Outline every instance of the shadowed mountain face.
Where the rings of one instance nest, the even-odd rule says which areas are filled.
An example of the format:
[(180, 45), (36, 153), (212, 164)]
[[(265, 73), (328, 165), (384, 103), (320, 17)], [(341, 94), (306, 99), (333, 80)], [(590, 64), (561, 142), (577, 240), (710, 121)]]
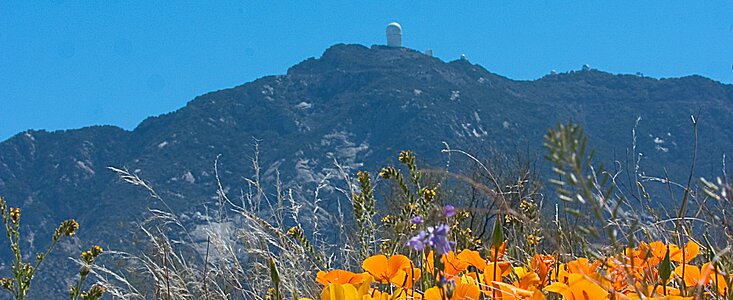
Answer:
[[(365, 47), (358, 45), (334, 45), (318, 59), (311, 58), (289, 69), (286, 75), (268, 76), (244, 85), (199, 96), (178, 111), (145, 120), (133, 132), (106, 125), (58, 132), (26, 131), (0, 143), (0, 192), (11, 205), (23, 208), (23, 231), (37, 231), (29, 240), (35, 252), (48, 244), (53, 227), (66, 218), (77, 218), (80, 224), (79, 239), (64, 243), (58, 257), (75, 256), (93, 243), (129, 250), (128, 232), (133, 231), (148, 207), (159, 207), (143, 190), (121, 182), (107, 166), (125, 168), (149, 182), (176, 212), (186, 216), (217, 200), (214, 166), (218, 156), (219, 175), (225, 189), (235, 194), (247, 186), (243, 177), (251, 177), (255, 141), (259, 141), (260, 178), (271, 185), (279, 174), (280, 180), (295, 192), (310, 198), (318, 185), (338, 179), (335, 160), (353, 175), (358, 168), (376, 172), (402, 150), (414, 150), (423, 165), (445, 166), (444, 143), (475, 153), (490, 147), (508, 150), (527, 149), (541, 155), (543, 136), (549, 127), (571, 119), (583, 124), (600, 159), (608, 163), (617, 160), (620, 168), (626, 170), (636, 121), (636, 153), (642, 153), (641, 168), (647, 175), (662, 176), (665, 167), (676, 181), (686, 180), (694, 144), (690, 115), (699, 115), (698, 174), (717, 174), (724, 154), (733, 151), (733, 87), (696, 76), (674, 79), (656, 79), (627, 75), (617, 75), (591, 70), (549, 75), (534, 81), (514, 81), (492, 73), (465, 60), (446, 62), (405, 48)], [(336, 192), (323, 195), (324, 205), (334, 207)], [(52, 288), (67, 289), (63, 282)]]

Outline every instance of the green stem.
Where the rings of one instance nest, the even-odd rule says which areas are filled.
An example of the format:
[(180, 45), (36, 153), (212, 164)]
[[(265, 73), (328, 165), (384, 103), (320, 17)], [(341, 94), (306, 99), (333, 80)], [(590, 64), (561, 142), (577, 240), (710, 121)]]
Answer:
[(76, 287), (74, 294), (70, 295), (70, 300), (76, 300), (79, 296), (80, 295), (83, 284), (87, 276), (88, 275), (82, 275), (79, 280)]

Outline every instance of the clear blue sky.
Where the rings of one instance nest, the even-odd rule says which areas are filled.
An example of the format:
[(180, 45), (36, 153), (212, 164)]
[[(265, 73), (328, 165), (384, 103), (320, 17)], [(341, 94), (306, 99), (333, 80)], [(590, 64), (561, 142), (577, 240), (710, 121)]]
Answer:
[(728, 83), (733, 81), (733, 1), (588, 1), (508, 1), (504, 2), (486, 1), (462, 4), (410, 2), (393, 3), (371, 1), (362, 5), (348, 4), (343, 1), (238, 2), (210, 1), (187, 2), (179, 1), (0, 1), (0, 141), (27, 129), (57, 130), (109, 123), (131, 130), (146, 117), (174, 111), (201, 93), (232, 87), (268, 75), (285, 73), (288, 67), (310, 57), (317, 57), (329, 46), (336, 43), (384, 44), (384, 27), (391, 21), (401, 22), (404, 32), (404, 45), (418, 50), (433, 49), (435, 55), (445, 60), (455, 60), (461, 53), (493, 72), (515, 79), (536, 79), (554, 69), (560, 72), (578, 69), (584, 64), (613, 73), (642, 73), (654, 77), (675, 77), (697, 74)]

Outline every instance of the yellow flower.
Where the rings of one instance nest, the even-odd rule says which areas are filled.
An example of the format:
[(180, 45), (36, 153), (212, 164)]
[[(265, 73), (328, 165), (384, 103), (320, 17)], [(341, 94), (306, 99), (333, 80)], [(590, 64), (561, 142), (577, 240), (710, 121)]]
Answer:
[(358, 286), (358, 287), (352, 284), (347, 284), (331, 283), (322, 290), (321, 296), (321, 300), (360, 300), (369, 295), (370, 281), (368, 281)]
[(425, 199), (429, 200), (433, 199), (436, 195), (437, 194), (435, 189), (424, 188), (423, 191), (423, 195)]
[(17, 224), (19, 222), (20, 216), (20, 208), (10, 208), (9, 213), (10, 218), (12, 221), (12, 222)]
[(65, 221), (58, 227), (54, 233), (53, 238), (54, 241), (58, 241), (61, 236), (73, 236), (75, 235), (75, 231), (79, 228), (79, 224), (74, 220), (70, 219)]
[(539, 243), (542, 239), (542, 237), (538, 236), (536, 236), (531, 234), (527, 236), (527, 243), (532, 246), (539, 244)]
[(83, 251), (80, 256), (82, 260), (88, 263), (91, 263), (93, 256), (91, 252), (89, 251)]

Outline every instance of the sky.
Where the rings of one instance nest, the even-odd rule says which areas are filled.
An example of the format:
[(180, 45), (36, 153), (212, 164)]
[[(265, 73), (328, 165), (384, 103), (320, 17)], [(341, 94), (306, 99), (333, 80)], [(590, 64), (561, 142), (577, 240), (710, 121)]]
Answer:
[(414, 1), (370, 1), (359, 4), (349, 1), (269, 1), (255, 2), (221, 1), (0, 1), (0, 142), (27, 129), (62, 130), (94, 125), (114, 125), (131, 130), (147, 117), (175, 111), (199, 95), (244, 84), (263, 76), (287, 73), (287, 68), (310, 57), (319, 57), (327, 47), (338, 43), (385, 44), (385, 25), (395, 20), (403, 26), (403, 46), (419, 50), (432, 49), (435, 56), (449, 62), (465, 54), (471, 62), (480, 64), (490, 71), (517, 80), (535, 80), (554, 70), (561, 72), (580, 69), (583, 64), (612, 73), (634, 74), (638, 72), (657, 78), (679, 77), (696, 74), (725, 83), (733, 83), (733, 1), (521, 1), (480, 1), (466, 3)]

